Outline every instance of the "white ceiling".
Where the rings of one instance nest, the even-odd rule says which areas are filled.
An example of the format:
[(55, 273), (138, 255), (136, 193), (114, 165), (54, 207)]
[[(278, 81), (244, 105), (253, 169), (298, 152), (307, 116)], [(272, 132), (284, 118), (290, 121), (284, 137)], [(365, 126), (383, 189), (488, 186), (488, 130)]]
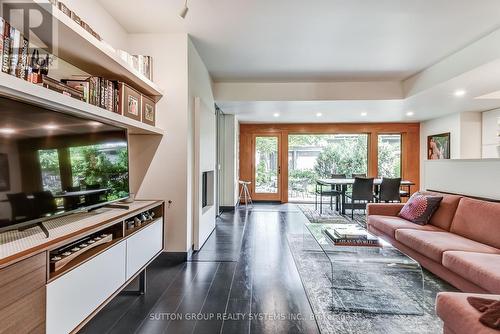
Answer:
[(186, 20), (179, 19), (178, 14), (185, 0), (99, 0), (104, 7), (130, 33), (177, 32), (189, 32), (215, 81), (258, 81), (313, 80), (360, 80), (403, 79), (425, 68), (494, 30), (500, 26), (500, 1), (496, 0), (302, 0), (189, 0), (189, 13)]

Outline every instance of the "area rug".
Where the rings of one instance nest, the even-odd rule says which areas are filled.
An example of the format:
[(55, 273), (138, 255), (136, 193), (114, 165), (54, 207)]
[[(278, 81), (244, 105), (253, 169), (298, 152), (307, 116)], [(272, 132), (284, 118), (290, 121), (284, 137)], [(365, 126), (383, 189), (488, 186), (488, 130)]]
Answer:
[[(442, 323), (434, 311), (436, 294), (441, 291), (457, 291), (453, 287), (427, 271), (423, 270), (423, 276), (424, 288), (422, 294), (413, 294), (414, 290), (420, 289), (422, 282), (417, 279), (413, 282), (406, 280), (401, 281), (397, 276), (383, 275), (378, 279), (376, 273), (356, 273), (350, 268), (343, 273), (340, 269), (333, 277), (334, 290), (332, 288), (330, 262), (321, 248), (306, 228), (303, 234), (288, 234), (287, 239), (306, 292), (322, 333), (349, 333), (356, 334), (373, 333), (396, 334), (433, 334), (442, 332)], [(387, 287), (380, 294), (380, 298), (372, 294), (367, 307), (374, 312), (383, 310), (385, 313), (370, 313), (365, 310), (356, 311), (353, 305), (359, 305), (359, 301), (363, 299), (363, 293), (367, 291), (372, 293), (377, 285)], [(359, 300), (352, 300), (353, 293), (346, 293), (345, 286), (356, 286), (359, 279), (363, 279), (363, 284), (359, 285)], [(305, 224), (310, 224), (319, 230), (329, 224), (311, 223), (304, 218)], [(366, 284), (371, 278), (373, 285)], [(380, 279), (388, 280), (381, 284)], [(388, 291), (392, 285), (394, 291)], [(392, 296), (398, 297), (393, 299), (386, 296)], [(405, 291), (410, 291), (406, 296)]]
[(302, 204), (297, 204), (297, 206), (301, 210), (311, 223), (328, 224), (336, 224), (349, 223), (356, 222), (363, 226), (366, 226), (366, 217), (362, 211), (355, 211), (354, 220), (351, 219), (350, 211), (347, 215), (342, 215), (338, 212), (333, 209), (332, 211), (328, 205), (324, 205), (321, 214), (314, 204)]

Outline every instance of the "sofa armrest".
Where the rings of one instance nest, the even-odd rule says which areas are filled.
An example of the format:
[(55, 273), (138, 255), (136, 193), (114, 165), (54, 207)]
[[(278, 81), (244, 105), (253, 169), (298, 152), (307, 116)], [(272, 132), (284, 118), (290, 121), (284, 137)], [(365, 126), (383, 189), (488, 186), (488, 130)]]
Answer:
[(392, 216), (397, 216), (399, 212), (400, 212), (404, 205), (404, 203), (369, 203), (367, 206), (367, 216), (373, 215)]

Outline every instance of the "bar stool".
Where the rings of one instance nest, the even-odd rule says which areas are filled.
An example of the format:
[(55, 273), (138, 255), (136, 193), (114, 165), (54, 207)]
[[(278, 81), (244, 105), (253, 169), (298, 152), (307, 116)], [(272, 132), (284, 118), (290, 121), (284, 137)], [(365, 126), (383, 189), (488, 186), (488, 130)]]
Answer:
[(241, 188), (237, 207), (239, 207), (243, 196), (245, 202), (245, 207), (247, 207), (249, 202), (252, 207), (253, 207), (253, 204), (248, 187), (251, 183), (252, 182), (247, 181), (239, 180), (239, 183), (241, 186)]

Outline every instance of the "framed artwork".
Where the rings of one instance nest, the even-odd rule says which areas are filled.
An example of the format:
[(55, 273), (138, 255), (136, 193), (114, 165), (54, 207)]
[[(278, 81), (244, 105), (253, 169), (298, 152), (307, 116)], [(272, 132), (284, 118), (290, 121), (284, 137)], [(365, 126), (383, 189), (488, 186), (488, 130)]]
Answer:
[(142, 96), (142, 122), (154, 126), (155, 124), (155, 105), (154, 101), (144, 96)]
[(428, 160), (450, 159), (450, 153), (451, 149), (450, 142), (450, 137), (451, 137), (450, 133), (444, 133), (428, 136), (427, 144)]
[(139, 92), (128, 86), (120, 82), (119, 91), (119, 97), (120, 95), (119, 104), (119, 109), (122, 115), (141, 122), (141, 96)]
[(8, 158), (7, 154), (3, 153), (0, 153), (0, 191), (9, 191), (10, 189), (10, 184), (9, 165)]

